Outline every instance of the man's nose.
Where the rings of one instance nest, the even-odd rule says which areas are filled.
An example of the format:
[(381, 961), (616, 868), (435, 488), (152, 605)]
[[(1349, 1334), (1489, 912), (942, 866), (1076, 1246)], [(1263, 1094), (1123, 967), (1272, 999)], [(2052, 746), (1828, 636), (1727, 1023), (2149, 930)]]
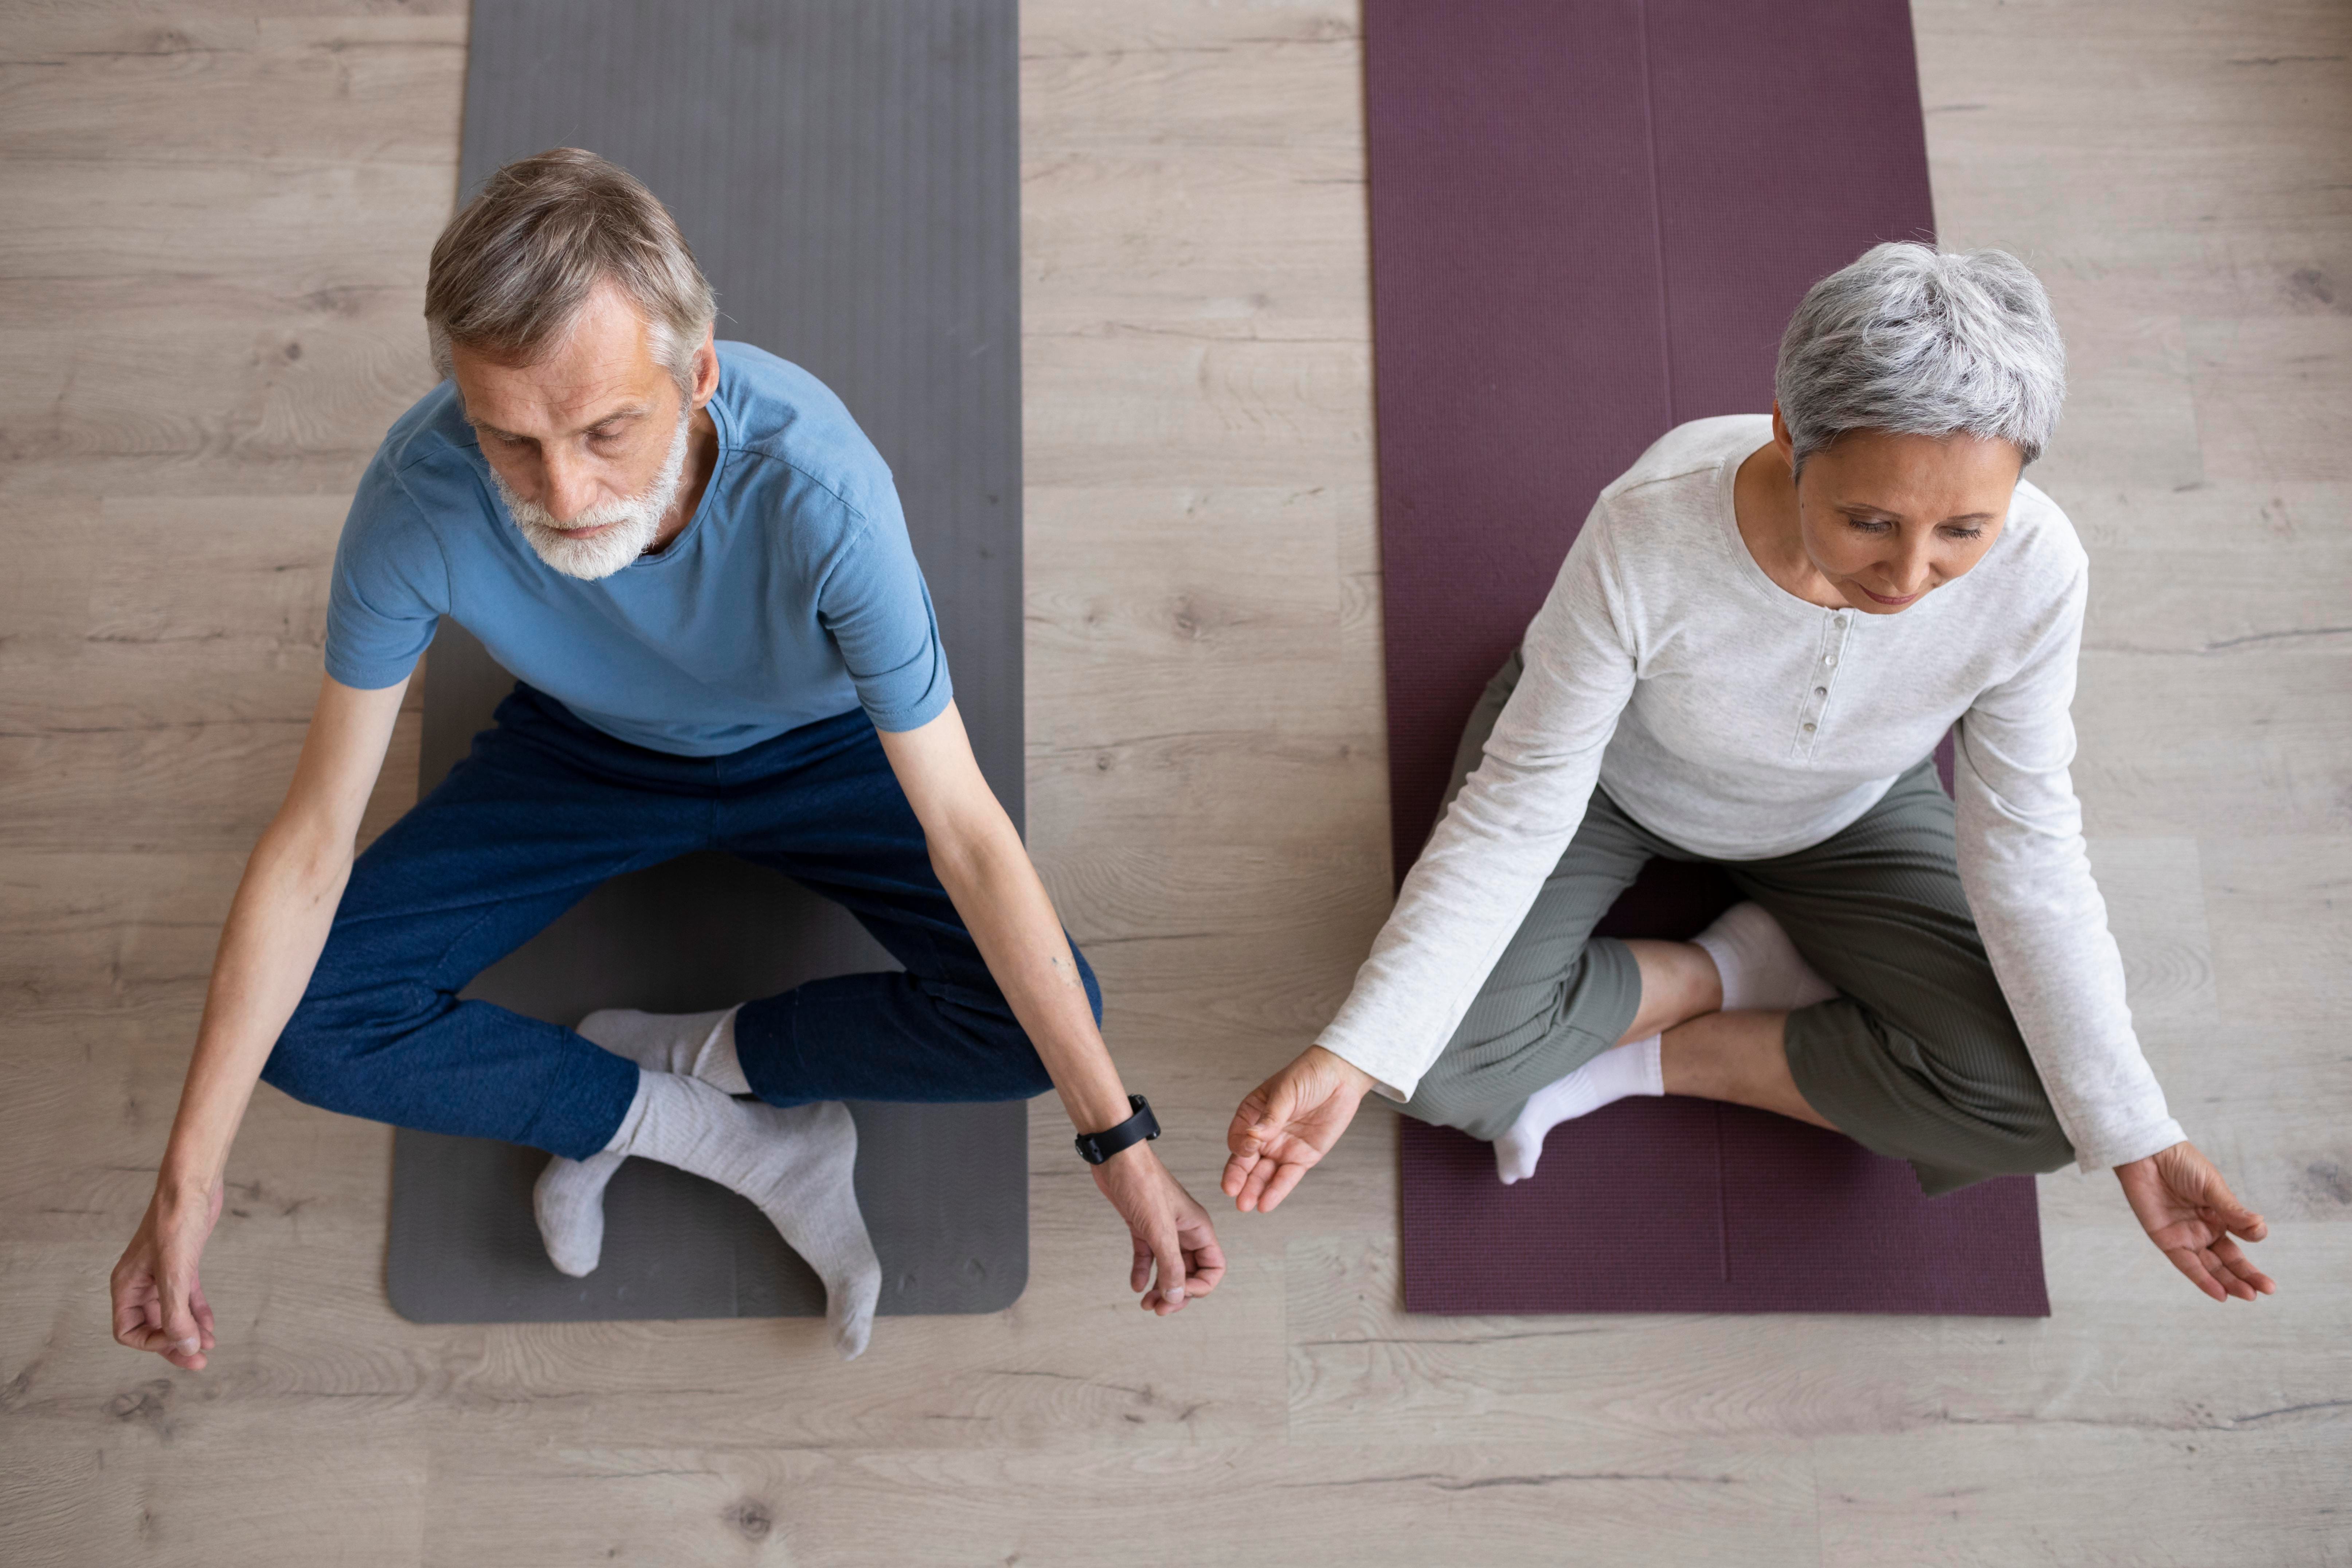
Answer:
[(591, 486), (583, 466), (573, 461), (567, 456), (549, 451), (542, 458), (541, 471), (542, 488), (541, 503), (557, 523), (567, 524), (594, 503)]

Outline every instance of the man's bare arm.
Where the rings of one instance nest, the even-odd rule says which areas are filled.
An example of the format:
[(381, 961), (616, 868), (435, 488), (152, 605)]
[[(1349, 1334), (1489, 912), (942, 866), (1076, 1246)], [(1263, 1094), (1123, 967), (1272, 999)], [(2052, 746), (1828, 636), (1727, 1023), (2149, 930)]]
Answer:
[(230, 1146), (268, 1054), (308, 985), (352, 868), (357, 829), (386, 752), (407, 681), (379, 690), (362, 690), (325, 679), (289, 794), (250, 857), (220, 941), (196, 1045), (149, 1212), (112, 1275), (115, 1338), (132, 1348), (155, 1351), (183, 1368), (200, 1369), (213, 1342), (211, 1318), (198, 1279), (198, 1259), (215, 1217)]
[[(1017, 833), (980, 773), (957, 709), (951, 703), (939, 717), (915, 731), (880, 735), (886, 753), (925, 831), (932, 865), (1051, 1077), (1074, 1125), (1082, 1132), (1102, 1131), (1129, 1118), (1125, 1089), (1098, 1031), (1069, 943)], [(1224, 1264), (1207, 1214), (1166, 1171), (1149, 1144), (1137, 1142), (1094, 1169), (1096, 1184), (1126, 1220), (1134, 1237), (1130, 1288), (1143, 1294), (1142, 1305), (1163, 1315), (1214, 1288)], [(1146, 1289), (1155, 1261), (1158, 1280)]]

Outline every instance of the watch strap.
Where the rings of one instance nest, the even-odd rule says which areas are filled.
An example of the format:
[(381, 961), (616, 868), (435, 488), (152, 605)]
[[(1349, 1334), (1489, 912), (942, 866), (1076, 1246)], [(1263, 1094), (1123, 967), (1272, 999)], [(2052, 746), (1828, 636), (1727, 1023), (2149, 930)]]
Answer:
[(1075, 1142), (1078, 1152), (1090, 1164), (1101, 1164), (1114, 1155), (1136, 1143), (1156, 1139), (1161, 1131), (1146, 1098), (1131, 1093), (1128, 1098), (1133, 1112), (1129, 1118), (1109, 1129), (1095, 1133), (1076, 1135)]

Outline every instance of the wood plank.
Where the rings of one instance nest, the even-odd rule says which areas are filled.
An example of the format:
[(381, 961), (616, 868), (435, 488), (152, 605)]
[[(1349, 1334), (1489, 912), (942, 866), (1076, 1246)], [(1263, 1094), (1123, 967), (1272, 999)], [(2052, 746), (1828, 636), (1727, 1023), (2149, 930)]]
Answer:
[[(1223, 1223), (1234, 1269), (1221, 1292), (1160, 1324), (1119, 1300), (1125, 1242), (1045, 1108), (1033, 1121), (1033, 1283), (1000, 1319), (886, 1321), (867, 1359), (839, 1367), (806, 1322), (417, 1328), (391, 1314), (380, 1287), (388, 1132), (259, 1093), (205, 1273), (226, 1330), (211, 1371), (175, 1374), (109, 1342), (101, 1283), (145, 1202), (241, 857), (283, 789), (316, 682), (327, 564), (350, 487), (387, 423), (430, 383), (418, 325), (425, 253), (454, 198), (464, 6), (453, 0), (112, 0), (15, 8), (0, 61), (0, 1500), (13, 1563), (1079, 1562), (1110, 1540), (1143, 1561), (1748, 1562), (2340, 1561), (2352, 1247), (2352, 1073), (2340, 1029), (2352, 757), (2341, 585), (2351, 564), (2352, 13), (2330, 0), (1919, 0), (1915, 8), (1938, 211), (1948, 242), (2017, 248), (2050, 282), (2074, 362), (2068, 416), (2036, 478), (2074, 516), (2095, 561), (2075, 769), (2139, 1024), (2179, 1112), (2276, 1229), (2260, 1251), (2284, 1290), (2256, 1309), (2215, 1308), (2179, 1285), (2101, 1174), (2042, 1179), (2055, 1316), (2042, 1323), (1876, 1319), (1411, 1319), (1397, 1310), (1394, 1111), (1380, 1104), (1281, 1212)], [(1121, 1064), (1167, 1113), (1166, 1159), (1205, 1194), (1233, 1100), (1328, 1017), (1385, 910), (1388, 883), (1358, 23), (1339, 0), (1118, 6), (1028, 0), (1022, 48), (1032, 839), (1049, 885), (1105, 978)], [(413, 711), (369, 815), (372, 832), (413, 799)]]

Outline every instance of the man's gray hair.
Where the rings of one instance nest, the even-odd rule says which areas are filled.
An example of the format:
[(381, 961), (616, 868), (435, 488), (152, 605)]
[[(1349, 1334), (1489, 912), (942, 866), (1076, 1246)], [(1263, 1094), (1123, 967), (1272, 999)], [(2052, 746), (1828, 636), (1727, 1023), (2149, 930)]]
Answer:
[(1774, 385), (1783, 420), (1793, 440), (1795, 469), (1849, 431), (1862, 429), (1942, 437), (1961, 433), (2009, 441), (2028, 465), (2041, 455), (2054, 430), (2064, 393), (2064, 350), (2047, 294), (2031, 268), (2000, 249), (1948, 254), (1915, 242), (1876, 245), (1852, 264), (1814, 284), (1794, 312), (1780, 345)]
[(453, 343), (509, 360), (530, 361), (567, 330), (593, 289), (608, 280), (635, 303), (646, 321), (652, 354), (690, 395), (694, 356), (716, 316), (714, 294), (667, 209), (638, 180), (620, 167), (580, 148), (559, 148), (506, 164), (444, 229), (432, 252), (425, 310), (434, 363), (444, 378), (453, 378)]

